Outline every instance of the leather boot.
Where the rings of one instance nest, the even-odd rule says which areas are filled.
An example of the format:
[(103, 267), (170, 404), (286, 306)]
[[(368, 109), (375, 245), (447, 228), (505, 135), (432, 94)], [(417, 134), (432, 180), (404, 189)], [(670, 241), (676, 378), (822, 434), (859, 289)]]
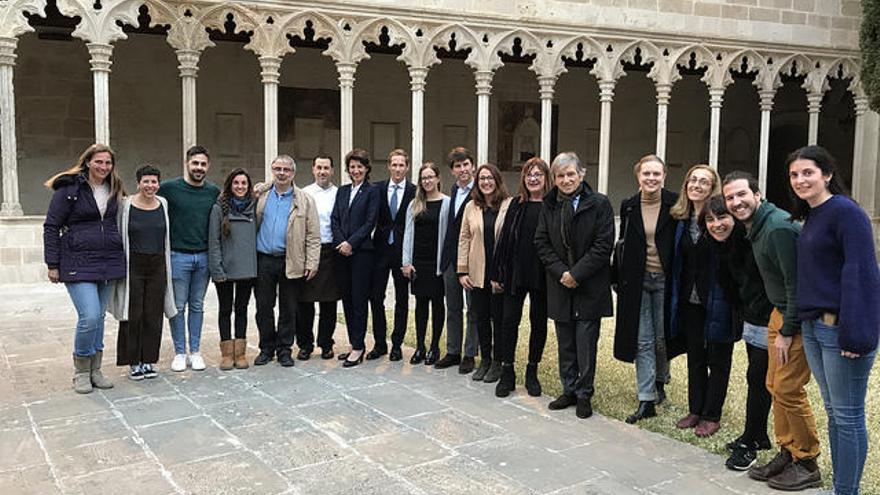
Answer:
[(77, 393), (84, 394), (91, 393), (93, 388), (90, 376), (91, 372), (91, 356), (82, 357), (73, 355), (75, 371), (73, 382), (74, 389)]
[(227, 371), (233, 369), (234, 359), (234, 341), (230, 339), (228, 340), (224, 340), (220, 342), (221, 358), (219, 366), (220, 370)]
[(821, 486), (821, 477), (818, 465), (814, 459), (804, 459), (788, 464), (781, 473), (768, 479), (767, 483), (769, 487), (777, 490), (790, 491), (798, 491)]
[(788, 465), (792, 463), (793, 459), (789, 451), (782, 447), (775, 457), (766, 464), (752, 467), (748, 472), (749, 477), (758, 481), (767, 481), (771, 478), (783, 472)]
[(492, 359), (488, 357), (483, 357), (479, 366), (472, 376), (473, 381), (482, 381), (488, 372), (490, 368), (492, 363)]
[(502, 370), (502, 362), (495, 360), (490, 367), (483, 379), (484, 383), (492, 383), (496, 382), (500, 379)]
[(541, 396), (542, 392), (541, 384), (538, 379), (537, 369), (538, 363), (529, 363), (527, 366), (525, 376), (525, 386), (529, 395), (535, 397)]
[(102, 365), (103, 351), (98, 351), (93, 355), (91, 356), (90, 363), (90, 380), (93, 386), (100, 389), (109, 389), (114, 387), (113, 383), (102, 374), (101, 369)]
[(246, 355), (247, 343), (246, 338), (236, 338), (233, 342), (233, 349), (234, 367), (237, 369), (247, 369), (249, 365)]
[(649, 418), (657, 416), (656, 415), (655, 405), (653, 401), (640, 401), (637, 411), (625, 419), (625, 422), (629, 424), (633, 424), (639, 421), (639, 420)]
[(666, 398), (665, 387), (665, 383), (661, 381), (656, 381), (655, 384), (657, 394), (657, 398), (655, 401), (655, 405), (660, 405), (665, 402)]
[(503, 363), (501, 370), (501, 375), (495, 390), (495, 396), (501, 398), (508, 397), (511, 391), (515, 390), (515, 375), (514, 368), (512, 363)]

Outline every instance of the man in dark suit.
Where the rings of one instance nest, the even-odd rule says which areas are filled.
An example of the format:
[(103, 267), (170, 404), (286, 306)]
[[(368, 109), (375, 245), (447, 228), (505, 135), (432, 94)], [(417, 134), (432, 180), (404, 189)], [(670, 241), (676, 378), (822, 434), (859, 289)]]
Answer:
[(372, 293), (370, 298), (375, 346), (366, 356), (367, 360), (377, 359), (388, 352), (386, 343), (387, 325), (384, 304), (386, 288), (390, 271), (394, 283), (395, 295), (394, 323), (391, 339), (392, 346), (389, 358), (392, 362), (402, 360), (401, 346), (407, 329), (408, 305), (408, 280), (402, 275), (402, 250), (405, 224), (406, 210), (416, 193), (416, 186), (407, 180), (409, 166), (407, 153), (401, 149), (396, 149), (390, 152), (388, 159), (389, 179), (376, 183), (381, 198), (378, 219), (373, 238), (376, 254), (372, 282)]
[(456, 267), (459, 237), (464, 206), (471, 198), (470, 193), (474, 186), (474, 161), (472, 153), (464, 147), (457, 147), (450, 151), (446, 159), (455, 180), (450, 192), (451, 202), (446, 234), (441, 259), (441, 266), (443, 270), (446, 295), (447, 323), (447, 355), (435, 363), (435, 368), (441, 369), (458, 365), (460, 374), (466, 374), (474, 370), (474, 359), (478, 349), (475, 323), (469, 310), (468, 315), (467, 331), (464, 340), (464, 357), (461, 356), (464, 330), (463, 313), (465, 298), (470, 308), (470, 294), (464, 292), (459, 282)]

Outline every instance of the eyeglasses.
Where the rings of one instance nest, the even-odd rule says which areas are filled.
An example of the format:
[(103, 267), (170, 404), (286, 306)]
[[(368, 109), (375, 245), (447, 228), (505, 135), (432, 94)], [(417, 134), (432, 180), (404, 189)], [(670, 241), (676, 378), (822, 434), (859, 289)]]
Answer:
[(709, 187), (712, 185), (712, 181), (702, 177), (692, 176), (686, 181), (690, 184), (698, 184), (704, 187)]
[(291, 173), (293, 172), (292, 168), (280, 167), (272, 167), (272, 172), (277, 173)]
[(542, 178), (544, 178), (544, 174), (542, 173), (531, 173), (526, 176), (526, 180), (532, 181), (536, 181)]
[(495, 178), (491, 176), (484, 176), (477, 179), (481, 182), (495, 182)]

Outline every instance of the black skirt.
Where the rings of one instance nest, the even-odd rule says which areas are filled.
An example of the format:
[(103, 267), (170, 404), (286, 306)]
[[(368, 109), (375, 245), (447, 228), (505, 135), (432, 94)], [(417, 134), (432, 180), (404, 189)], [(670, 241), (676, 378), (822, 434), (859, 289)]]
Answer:
[(436, 275), (439, 216), (442, 204), (441, 199), (427, 202), (425, 211), (415, 218), (414, 223), (413, 264), (416, 271), (416, 277), (412, 282), (411, 291), (414, 296), (434, 298), (443, 296), (445, 292), (442, 276)]
[(337, 254), (332, 244), (328, 243), (321, 246), (321, 252), (318, 272), (315, 278), (303, 284), (303, 288), (300, 294), (299, 302), (329, 302), (341, 300), (342, 296), (338, 279), (336, 272)]

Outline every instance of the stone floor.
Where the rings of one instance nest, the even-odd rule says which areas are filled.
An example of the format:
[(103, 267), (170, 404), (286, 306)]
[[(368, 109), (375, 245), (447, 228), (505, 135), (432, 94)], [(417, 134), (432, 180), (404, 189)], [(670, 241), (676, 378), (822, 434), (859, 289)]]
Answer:
[[(218, 357), (214, 295), (210, 293), (203, 349), (210, 367), (205, 372), (167, 372), (172, 350), (166, 334), (159, 378), (131, 383), (122, 368), (114, 367), (116, 323), (108, 316), (106, 343), (114, 389), (76, 396), (70, 388), (73, 310), (63, 287), (46, 284), (32, 286), (0, 285), (0, 476), (0, 494), (90, 493), (163, 493), (417, 494), (646, 494), (738, 494), (771, 492), (764, 486), (723, 468), (723, 459), (688, 445), (600, 416), (578, 421), (572, 409), (550, 413), (546, 407), (549, 397), (532, 398), (519, 391), (506, 400), (495, 399), (492, 385), (480, 384), (452, 372), (386, 361), (343, 370), (336, 361), (309, 360), (287, 370), (275, 364), (243, 371), (220, 372), (215, 368)], [(345, 339), (341, 328), (336, 340)]]

